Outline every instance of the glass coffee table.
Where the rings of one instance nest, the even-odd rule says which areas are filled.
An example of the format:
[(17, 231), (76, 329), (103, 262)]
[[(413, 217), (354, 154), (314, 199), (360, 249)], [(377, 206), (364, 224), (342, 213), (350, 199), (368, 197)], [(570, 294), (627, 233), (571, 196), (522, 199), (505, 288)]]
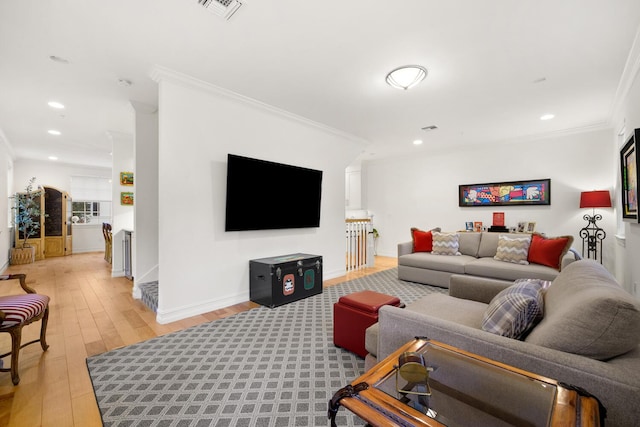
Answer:
[(451, 346), (424, 338), (416, 338), (379, 363), (369, 371), (336, 393), (329, 403), (329, 417), (333, 426), (338, 407), (343, 406), (373, 426), (475, 426), (499, 427), (504, 426), (600, 426), (600, 409), (598, 400), (580, 389), (461, 350)]

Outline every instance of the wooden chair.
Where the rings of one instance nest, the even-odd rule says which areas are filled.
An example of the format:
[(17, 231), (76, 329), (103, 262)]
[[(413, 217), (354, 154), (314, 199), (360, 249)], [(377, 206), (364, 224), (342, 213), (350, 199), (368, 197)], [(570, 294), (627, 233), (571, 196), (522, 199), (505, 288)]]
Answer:
[[(12, 274), (0, 276), (0, 281), (18, 279), (21, 287), (27, 294), (0, 296), (0, 332), (10, 333), (12, 345), (11, 351), (0, 355), (0, 360), (11, 354), (11, 364), (9, 368), (5, 368), (0, 365), (0, 372), (11, 372), (12, 381), (15, 386), (20, 382), (18, 371), (18, 362), (20, 349), (28, 345), (40, 342), (43, 351), (47, 350), (49, 346), (46, 342), (46, 332), (49, 310), (49, 296), (37, 294), (34, 289), (26, 286), (26, 274)], [(21, 345), (22, 327), (42, 319), (40, 338)]]
[(105, 253), (104, 258), (107, 262), (112, 263), (112, 228), (111, 224), (107, 223), (103, 223), (102, 226), (103, 235), (105, 240)]

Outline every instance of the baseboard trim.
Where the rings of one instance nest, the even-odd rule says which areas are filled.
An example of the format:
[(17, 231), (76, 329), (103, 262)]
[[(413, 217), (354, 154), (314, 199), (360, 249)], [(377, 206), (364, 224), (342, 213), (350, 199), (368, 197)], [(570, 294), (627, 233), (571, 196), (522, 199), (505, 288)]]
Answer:
[(162, 310), (159, 306), (157, 312), (156, 321), (161, 324), (165, 324), (220, 309), (228, 307), (232, 305), (239, 304), (248, 301), (250, 298), (249, 292), (242, 292), (244, 293), (229, 297), (207, 301), (205, 302), (181, 307), (171, 310)]

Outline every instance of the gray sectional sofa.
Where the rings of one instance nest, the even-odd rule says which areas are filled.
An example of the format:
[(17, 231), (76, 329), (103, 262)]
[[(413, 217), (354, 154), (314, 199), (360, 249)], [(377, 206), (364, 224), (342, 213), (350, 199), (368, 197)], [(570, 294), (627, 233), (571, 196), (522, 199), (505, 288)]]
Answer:
[(605, 425), (618, 427), (637, 426), (640, 422), (640, 301), (622, 288), (602, 265), (592, 260), (579, 260), (568, 265), (542, 293), (543, 307), (542, 319), (523, 337), (517, 339), (486, 331), (483, 322), (494, 298), (504, 290), (513, 286), (506, 281), (463, 275), (452, 275), (448, 294), (432, 293), (409, 304), (404, 309), (388, 306), (380, 307), (378, 322), (366, 330), (366, 348), (369, 353), (364, 361), (367, 370), (405, 343), (417, 336), (423, 336), (568, 384), (580, 387), (597, 397), (606, 409)]
[[(450, 277), (455, 274), (462, 274), (474, 276), (491, 278), (511, 282), (522, 277), (549, 280), (553, 280), (558, 274), (560, 270), (544, 265), (532, 263), (525, 265), (502, 261), (494, 259), (498, 248), (499, 237), (505, 233), (485, 232), (459, 232), (459, 249), (460, 255), (456, 256), (434, 254), (430, 252), (413, 252), (413, 241), (398, 243), (398, 279), (448, 288)], [(581, 257), (574, 251), (568, 250), (562, 259), (561, 268)], [(519, 234), (506, 233), (510, 238)]]

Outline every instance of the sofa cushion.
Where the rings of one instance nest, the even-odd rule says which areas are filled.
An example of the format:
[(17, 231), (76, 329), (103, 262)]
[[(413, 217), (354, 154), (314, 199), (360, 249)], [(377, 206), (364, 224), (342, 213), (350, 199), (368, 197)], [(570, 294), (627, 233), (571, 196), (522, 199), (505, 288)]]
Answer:
[(431, 230), (427, 231), (424, 231), (414, 227), (412, 227), (411, 232), (413, 244), (413, 252), (432, 252), (432, 242), (433, 238)]
[(520, 339), (542, 318), (544, 302), (543, 297), (543, 285), (538, 281), (525, 280), (517, 280), (513, 285), (501, 291), (492, 299), (483, 316), (482, 329), (495, 334), (511, 338)]
[(433, 232), (433, 248), (432, 253), (439, 255), (462, 255), (459, 251), (459, 233), (451, 233)]
[(530, 333), (525, 340), (530, 343), (562, 351), (585, 356), (600, 360), (605, 360), (625, 353), (637, 347), (640, 342), (640, 302), (618, 285), (612, 275), (599, 263), (588, 259), (576, 261), (566, 266), (544, 294), (544, 318)]
[(459, 250), (462, 255), (468, 255), (473, 257), (477, 257), (482, 233), (476, 232), (460, 232), (459, 235)]
[(478, 257), (493, 257), (496, 255), (499, 237), (503, 233), (487, 232), (482, 232), (481, 240), (478, 252)]
[(524, 265), (504, 262), (496, 260), (492, 257), (479, 258), (465, 264), (465, 274), (471, 275), (512, 281), (523, 278), (534, 278), (546, 280), (554, 280), (559, 274), (558, 270), (547, 266), (535, 264)]
[(431, 293), (408, 304), (404, 310), (420, 313), (450, 321), (477, 329), (481, 329), (482, 319), (487, 308), (487, 304), (475, 301), (453, 297), (442, 293)]
[(549, 238), (534, 232), (529, 250), (528, 260), (529, 262), (548, 266), (560, 270), (562, 266), (562, 260), (564, 256), (570, 248), (573, 241), (573, 236), (564, 236), (552, 238)]
[(497, 249), (494, 259), (501, 261), (525, 265), (529, 264), (528, 258), (529, 248), (531, 241), (531, 236), (527, 235), (519, 237), (512, 237), (505, 235), (500, 235), (499, 237)]
[(464, 274), (466, 264), (476, 260), (476, 258), (465, 255), (457, 256), (444, 256), (435, 254), (433, 253), (421, 252), (399, 256), (397, 265), (446, 272)]

